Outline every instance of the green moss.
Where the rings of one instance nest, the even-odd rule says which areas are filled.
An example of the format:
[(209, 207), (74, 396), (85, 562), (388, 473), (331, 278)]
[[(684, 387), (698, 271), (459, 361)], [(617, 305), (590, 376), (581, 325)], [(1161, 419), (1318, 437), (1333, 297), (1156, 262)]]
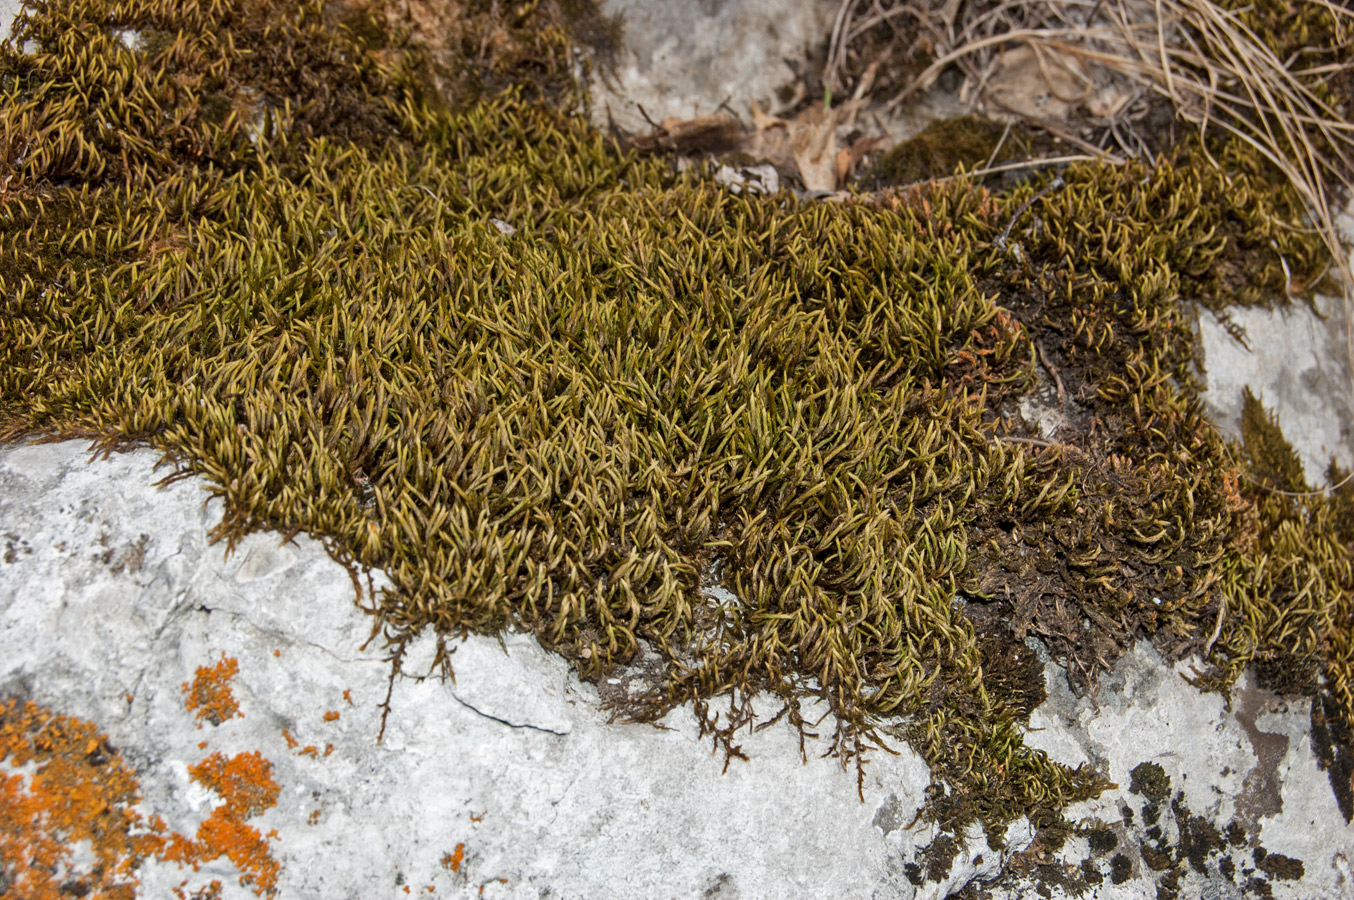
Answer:
[[(1279, 252), (1299, 279), (1321, 269), (1320, 242), (1292, 227), (1293, 198), (1242, 166), (1224, 177), (1191, 145), (1154, 165), (1069, 167), (1060, 182), (992, 193), (958, 180), (835, 205), (730, 193), (696, 176), (617, 149), (579, 120), (531, 99), (562, 56), (457, 57), (482, 75), (477, 88), (444, 104), (419, 87), (420, 53), (353, 28), (332, 30), (290, 70), (283, 56), (234, 56), (209, 41), (215, 31), (166, 2), (135, 22), (155, 38), (138, 54), (113, 41), (110, 6), (89, 0), (39, 9), (18, 26), (43, 52), (0, 59), (2, 154), (20, 171), (0, 212), (0, 436), (91, 434), (109, 445), (148, 442), (212, 483), (227, 512), (215, 535), (229, 542), (260, 528), (316, 534), (355, 572), (380, 567), (392, 581), (367, 604), (396, 655), (413, 634), (528, 628), (593, 679), (627, 663), (645, 641), (665, 660), (661, 685), (626, 709), (647, 719), (692, 701), (707, 733), (732, 757), (758, 692), (775, 696), (798, 728), (802, 701), (818, 697), (837, 715), (831, 746), (846, 765), (900, 738), (922, 753), (936, 777), (929, 814), (952, 832), (976, 818), (995, 826), (1023, 813), (1052, 828), (1064, 804), (1096, 794), (1106, 782), (1089, 768), (1072, 770), (1023, 745), (1021, 724), (1039, 693), (1020, 641), (1040, 636), (1083, 682), (1142, 634), (1172, 655), (1210, 649), (1220, 687), (1251, 662), (1310, 660), (1326, 674), (1339, 715), (1353, 711), (1354, 646), (1340, 635), (1354, 595), (1336, 502), (1273, 495), (1201, 414), (1192, 374), (1196, 349), (1181, 295), (1218, 309), (1285, 287)], [(1016, 412), (1042, 379), (1059, 382), (1071, 429), (1050, 446)], [(272, 121), (257, 132), (206, 110), (206, 99), (237, 83), (276, 99)], [(194, 65), (222, 53), (234, 78), (179, 89), (179, 46)], [(278, 46), (301, 46), (331, 13), (316, 4), (298, 18), (275, 19)], [(1272, 243), (1253, 287), (1217, 265), (1238, 247)], [(97, 74), (110, 68), (139, 75), (131, 94), (98, 93)], [(563, 54), (552, 30), (522, 21), (522, 47)], [(74, 150), (33, 152), (38, 135), (61, 132)], [(229, 2), (218, 9), (222, 28), (260, 10)], [(718, 605), (704, 590), (717, 575), (739, 600)], [(532, 82), (485, 97), (499, 76)], [(67, 26), (88, 40), (62, 43)]]
[(1302, 492), (1307, 490), (1301, 461), (1283, 435), (1276, 416), (1267, 412), (1248, 387), (1244, 389), (1241, 421), (1241, 433), (1253, 476), (1262, 479), (1265, 484), (1277, 489), (1292, 492)]

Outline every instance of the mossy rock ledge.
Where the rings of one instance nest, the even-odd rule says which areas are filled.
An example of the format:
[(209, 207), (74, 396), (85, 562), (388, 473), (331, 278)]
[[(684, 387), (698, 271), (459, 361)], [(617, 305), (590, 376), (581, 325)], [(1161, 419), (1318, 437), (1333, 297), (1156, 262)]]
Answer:
[(1187, 141), (1151, 163), (1076, 164), (997, 190), (952, 177), (826, 201), (726, 190), (704, 168), (626, 149), (577, 113), (568, 4), (465, 5), (457, 38), (435, 48), (412, 40), (379, 5), (77, 1), (31, 5), (0, 50), (0, 841), (0, 896), (268, 896), (870, 896), (1338, 896), (1353, 847), (1354, 499), (1347, 448), (1286, 440), (1295, 423), (1241, 391), (1233, 434), (1208, 417), (1211, 345), (1258, 309), (1296, 321), (1321, 307), (1328, 260), (1287, 183), (1240, 143)]

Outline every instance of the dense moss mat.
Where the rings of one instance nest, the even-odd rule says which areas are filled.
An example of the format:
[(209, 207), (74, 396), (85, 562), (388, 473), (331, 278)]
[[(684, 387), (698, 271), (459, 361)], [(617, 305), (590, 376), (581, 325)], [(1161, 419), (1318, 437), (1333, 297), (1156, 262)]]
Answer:
[[(1284, 266), (1308, 281), (1322, 266), (1320, 242), (1291, 225), (1296, 205), (1270, 173), (1241, 159), (1225, 176), (1188, 147), (1153, 166), (1069, 167), (1060, 182), (994, 195), (960, 181), (837, 204), (732, 194), (655, 158), (621, 152), (579, 120), (509, 91), (450, 104), (419, 93), (416, 56), (378, 53), (362, 28), (329, 28), (317, 48), (360, 116), (338, 116), (286, 93), (312, 56), (255, 71), (243, 50), (229, 51), (233, 113), (218, 117), (157, 48), (219, 36), (254, 7), (83, 3), (46, 6), (17, 26), (18, 43), (0, 57), (5, 192), (0, 210), (0, 438), (73, 434), (160, 447), (225, 500), (224, 540), (265, 528), (319, 535), (353, 569), (382, 568), (394, 582), (370, 606), (397, 655), (410, 634), (528, 628), (594, 678), (628, 662), (644, 641), (663, 657), (663, 680), (623, 712), (645, 719), (692, 700), (719, 744), (736, 755), (737, 729), (782, 714), (804, 730), (801, 700), (822, 697), (836, 715), (834, 747), (845, 763), (890, 740), (909, 740), (934, 768), (933, 815), (949, 827), (1030, 813), (1041, 821), (1104, 785), (1097, 773), (1058, 766), (1020, 740), (1042, 682), (1020, 639), (1039, 635), (1083, 680), (1137, 637), (1150, 636), (1170, 655), (1205, 652), (1217, 687), (1258, 661), (1354, 722), (1350, 496), (1275, 494), (1266, 478), (1296, 487), (1273, 422), (1260, 413), (1243, 448), (1226, 443), (1204, 419), (1194, 392), (1194, 341), (1182, 296), (1214, 308), (1285, 295)], [(1068, 424), (1056, 442), (1038, 437), (1018, 411), (1030, 396), (1058, 409)], [(287, 36), (328, 14), (314, 5), (272, 20)], [(127, 73), (118, 99), (103, 93), (109, 72)], [(150, 42), (138, 52), (116, 35), (128, 27)], [(755, 692), (776, 696), (784, 708), (753, 710)], [(718, 580), (737, 596), (721, 602), (702, 590)]]

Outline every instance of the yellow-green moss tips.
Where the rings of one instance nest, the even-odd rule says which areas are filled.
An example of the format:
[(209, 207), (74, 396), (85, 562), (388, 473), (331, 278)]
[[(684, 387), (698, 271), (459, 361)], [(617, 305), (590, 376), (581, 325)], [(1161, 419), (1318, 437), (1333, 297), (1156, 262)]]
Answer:
[[(0, 438), (69, 433), (160, 447), (226, 501), (221, 539), (263, 528), (321, 536), (340, 560), (391, 576), (371, 610), (394, 647), (428, 626), (442, 636), (522, 626), (596, 678), (651, 644), (666, 660), (665, 683), (627, 710), (643, 719), (692, 700), (726, 753), (737, 754), (737, 728), (777, 712), (751, 707), (754, 692), (773, 694), (801, 729), (800, 700), (817, 695), (837, 714), (834, 748), (845, 763), (894, 738), (910, 740), (944, 785), (930, 811), (946, 825), (1049, 816), (1104, 785), (1094, 771), (1063, 767), (1021, 743), (1032, 691), (1004, 673), (1023, 637), (1041, 636), (1081, 679), (1144, 635), (1171, 653), (1210, 651), (1220, 685), (1254, 659), (1324, 671), (1344, 716), (1354, 711), (1351, 689), (1349, 534), (1336, 528), (1336, 507), (1260, 493), (1200, 411), (1190, 374), (1195, 350), (1181, 295), (1217, 308), (1284, 294), (1278, 251), (1301, 278), (1321, 269), (1321, 243), (1284, 224), (1298, 207), (1258, 171), (1219, 176), (1188, 148), (1154, 166), (1074, 167), (1032, 204), (1038, 184), (997, 196), (960, 181), (836, 205), (728, 193), (655, 159), (622, 153), (580, 121), (509, 92), (454, 110), (420, 91), (408, 57), (371, 58), (365, 31), (328, 31), (317, 49), (367, 117), (343, 117), (324, 94), (310, 104), (265, 90), (274, 71), (200, 27), (200, 16), (263, 15), (281, 46), (306, 46), (327, 11), (219, 3), (200, 13), (170, 3), (137, 14), (100, 0), (42, 7), (16, 28), (39, 52), (0, 56), (1, 156), (14, 174), (0, 208)], [(225, 106), (178, 84), (172, 48), (208, 43), (235, 86)], [(1056, 381), (1072, 429), (1052, 442), (1025, 427), (1016, 405), (1042, 381)], [(93, 87), (114, 68), (134, 89), (110, 99)], [(714, 604), (702, 590), (717, 575), (738, 601)], [(138, 27), (151, 41), (134, 52), (112, 33)], [(1258, 274), (1227, 264), (1260, 247)], [(248, 102), (266, 124), (254, 130), (235, 105)]]

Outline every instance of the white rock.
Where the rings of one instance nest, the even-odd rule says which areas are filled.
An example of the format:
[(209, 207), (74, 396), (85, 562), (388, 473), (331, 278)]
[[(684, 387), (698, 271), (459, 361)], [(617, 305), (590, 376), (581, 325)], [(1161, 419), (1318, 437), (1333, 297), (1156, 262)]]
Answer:
[(624, 38), (614, 74), (594, 79), (590, 89), (593, 118), (603, 128), (613, 122), (631, 133), (648, 132), (648, 119), (658, 123), (670, 117), (686, 120), (715, 113), (724, 103), (732, 104), (736, 113), (747, 116), (747, 102), (756, 101), (764, 108), (778, 108), (778, 92), (799, 78), (790, 61), (807, 61), (811, 50), (830, 33), (839, 4), (836, 0), (700, 0), (684, 4), (654, 0), (602, 0), (603, 14), (623, 16)]
[(1318, 295), (1313, 309), (1298, 300), (1286, 309), (1230, 309), (1231, 319), (1245, 331), (1248, 346), (1238, 341), (1207, 310), (1199, 313), (1199, 328), (1206, 373), (1206, 390), (1202, 396), (1211, 419), (1225, 432), (1239, 437), (1243, 390), (1247, 385), (1268, 410), (1276, 413), (1281, 427), (1303, 463), (1309, 485), (1324, 485), (1326, 469), (1333, 456), (1346, 470), (1354, 466), (1354, 385), (1346, 341), (1347, 311), (1343, 300)]
[[(1310, 704), (1305, 700), (1286, 700), (1258, 687), (1248, 673), (1233, 691), (1230, 705), (1219, 695), (1201, 693), (1184, 679), (1192, 672), (1188, 661), (1169, 668), (1149, 644), (1139, 643), (1101, 678), (1095, 696), (1074, 697), (1059, 666), (1046, 665), (1049, 699), (1032, 714), (1025, 743), (1068, 765), (1091, 761), (1118, 786), (1095, 799), (1071, 806), (1065, 814), (1073, 823), (1109, 826), (1120, 838), (1119, 850), (1132, 861), (1133, 877), (1118, 886), (1107, 879), (1086, 896), (1102, 899), (1155, 897), (1158, 877), (1140, 858), (1140, 845), (1153, 842), (1143, 817), (1144, 797), (1131, 793), (1132, 771), (1142, 763), (1156, 763), (1171, 780), (1170, 794), (1160, 805), (1159, 826), (1169, 842), (1179, 845), (1180, 827), (1171, 805), (1176, 798), (1193, 815), (1203, 817), (1221, 831), (1234, 821), (1248, 831), (1246, 843), (1209, 856), (1206, 875), (1184, 863), (1180, 897), (1240, 897), (1257, 846), (1304, 862), (1304, 877), (1299, 881), (1266, 879), (1275, 898), (1334, 898), (1346, 896), (1353, 887), (1347, 860), (1354, 858), (1354, 827), (1343, 821), (1326, 773), (1320, 769), (1310, 741)], [(1020, 898), (1028, 885), (1003, 885), (995, 896)], [(1218, 868), (1224, 856), (1232, 858), (1236, 876), (1224, 879)], [(1093, 858), (1105, 876), (1112, 853)], [(1123, 807), (1133, 810), (1133, 822), (1125, 822)], [(1088, 858), (1088, 848), (1074, 859)], [(1067, 896), (1056, 888), (1053, 897)]]
[[(19, 695), (96, 724), (138, 771), (146, 814), (159, 813), (179, 832), (190, 836), (219, 800), (188, 777), (188, 768), (209, 753), (259, 751), (272, 762), (282, 799), (251, 824), (279, 832), (272, 851), (283, 865), (279, 897), (388, 897), (402, 879), (416, 893), (431, 885), (439, 896), (483, 897), (627, 898), (657, 896), (820, 897), (826, 885), (839, 896), (913, 897), (915, 890), (902, 869), (935, 835), (912, 823), (930, 778), (927, 767), (910, 751), (870, 759), (863, 803), (857, 798), (854, 772), (819, 756), (826, 744), (812, 741), (804, 764), (793, 729), (784, 723), (740, 739), (752, 761), (724, 766), (686, 708), (672, 712), (663, 725), (610, 724), (594, 689), (528, 636), (474, 637), (453, 646), (454, 683), (426, 676), (436, 648), (432, 638), (415, 641), (395, 682), (384, 742), (376, 743), (389, 671), (379, 641), (362, 651), (372, 623), (355, 605), (352, 581), (315, 540), (301, 537), (282, 547), (276, 534), (251, 534), (228, 556), (205, 537), (221, 511), (193, 478), (156, 491), (155, 453), (140, 451), (92, 460), (82, 443), (0, 446), (0, 695)], [(224, 654), (240, 663), (233, 689), (243, 716), (198, 728), (179, 687)], [(142, 897), (164, 897), (187, 876), (193, 885), (220, 877), (229, 897), (250, 897), (222, 859), (195, 874), (155, 862), (142, 871)], [(953, 886), (994, 870), (1001, 859), (979, 839), (946, 877)], [(440, 864), (460, 844), (466, 855), (458, 873)], [(1029, 838), (1017, 828), (1011, 850)]]

